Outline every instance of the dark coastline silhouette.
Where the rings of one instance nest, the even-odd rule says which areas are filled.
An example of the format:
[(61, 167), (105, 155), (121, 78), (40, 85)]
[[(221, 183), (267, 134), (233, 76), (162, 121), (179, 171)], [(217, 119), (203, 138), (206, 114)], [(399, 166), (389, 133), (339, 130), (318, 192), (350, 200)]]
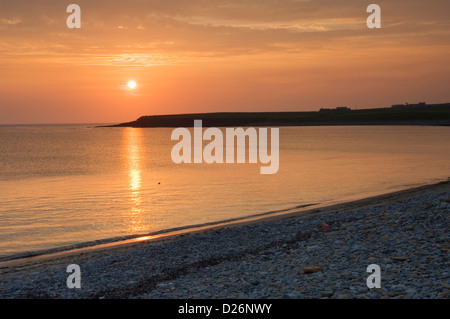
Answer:
[(321, 109), (321, 111), (301, 112), (231, 112), (164, 115), (143, 116), (134, 121), (112, 125), (108, 125), (108, 127), (193, 127), (194, 119), (203, 119), (203, 127), (258, 126), (309, 126), (332, 125), (419, 125), (450, 126), (450, 103), (443, 104), (433, 104), (425, 105), (419, 104), (399, 106), (401, 105), (396, 105), (390, 108), (379, 108), (354, 110), (344, 107), (339, 107), (335, 109)]

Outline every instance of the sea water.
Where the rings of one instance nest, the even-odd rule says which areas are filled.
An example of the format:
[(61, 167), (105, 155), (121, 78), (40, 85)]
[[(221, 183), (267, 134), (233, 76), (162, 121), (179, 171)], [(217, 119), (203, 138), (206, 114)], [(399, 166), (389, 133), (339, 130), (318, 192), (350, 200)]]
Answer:
[(384, 193), (445, 180), (450, 176), (450, 127), (410, 126), (345, 126), (281, 127), (279, 133), (279, 171), (272, 175), (261, 175), (259, 164), (175, 164), (171, 158), (171, 151), (175, 141), (171, 140), (172, 128), (99, 128), (93, 125), (0, 125), (0, 260), (35, 252), (89, 242), (143, 235), (160, 231), (232, 219), (304, 205), (359, 198), (375, 193)]

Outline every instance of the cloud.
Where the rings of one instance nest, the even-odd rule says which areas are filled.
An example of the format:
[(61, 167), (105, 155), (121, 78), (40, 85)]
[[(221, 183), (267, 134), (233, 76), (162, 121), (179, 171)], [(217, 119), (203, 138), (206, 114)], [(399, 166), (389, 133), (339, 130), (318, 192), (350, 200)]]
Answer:
[[(176, 59), (190, 61), (195, 57), (221, 58), (239, 55), (280, 53), (293, 54), (344, 46), (355, 49), (371, 46), (383, 47), (388, 46), (417, 47), (447, 44), (450, 31), (450, 23), (447, 16), (450, 6), (449, 0), (420, 1), (416, 0), (378, 1), (382, 9), (382, 29), (375, 32), (368, 30), (365, 24), (367, 16), (365, 4), (358, 0), (213, 0), (158, 0), (98, 1), (76, 0), (81, 9), (83, 27), (79, 30), (68, 30), (65, 24), (67, 16), (66, 3), (43, 0), (30, 1), (16, 0), (1, 5), (0, 16), (0, 36), (7, 45), (0, 46), (3, 54), (13, 60), (14, 55), (27, 57), (47, 55), (50, 60), (63, 61), (67, 56), (67, 63), (101, 63), (122, 61), (122, 55), (134, 56), (135, 60), (126, 62), (150, 66), (156, 61), (170, 63)], [(155, 56), (166, 57), (155, 60)]]
[(18, 18), (13, 18), (9, 19), (3, 18), (4, 19), (0, 19), (0, 24), (11, 25), (16, 25), (22, 22), (22, 20)]

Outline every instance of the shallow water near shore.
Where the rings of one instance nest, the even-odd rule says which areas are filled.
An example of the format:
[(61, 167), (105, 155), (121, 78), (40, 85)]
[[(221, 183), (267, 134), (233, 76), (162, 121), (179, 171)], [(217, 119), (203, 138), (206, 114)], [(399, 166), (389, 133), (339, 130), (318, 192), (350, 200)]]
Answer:
[(96, 128), (86, 125), (38, 125), (34, 126), (0, 126), (0, 258), (4, 259), (13, 256), (93, 241), (142, 235), (171, 229), (232, 219), (316, 203), (325, 203), (342, 199), (364, 197), (365, 194), (386, 192), (446, 180), (450, 175), (450, 127), (397, 126), (288, 127), (280, 127), (280, 168), (276, 175), (260, 175), (261, 164), (174, 164), (170, 156), (172, 147), (177, 142), (171, 140), (172, 129), (138, 128)]

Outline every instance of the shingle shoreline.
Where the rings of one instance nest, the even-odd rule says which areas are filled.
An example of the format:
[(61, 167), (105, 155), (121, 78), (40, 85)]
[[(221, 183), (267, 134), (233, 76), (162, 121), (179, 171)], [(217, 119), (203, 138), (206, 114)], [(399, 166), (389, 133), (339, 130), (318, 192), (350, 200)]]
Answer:
[[(450, 299), (450, 271), (448, 255), (450, 248), (450, 183), (444, 182), (417, 190), (403, 192), (394, 196), (386, 196), (367, 201), (364, 205), (342, 205), (335, 209), (305, 216), (294, 216), (249, 224), (236, 227), (228, 227), (156, 242), (141, 243), (125, 248), (85, 253), (31, 265), (23, 265), (10, 269), (0, 268), (0, 298), (165, 298), (249, 298), (253, 299), (272, 298), (369, 298), (373, 299), (384, 298)], [(77, 264), (81, 267), (81, 289), (68, 289), (66, 283), (67, 277), (66, 266), (72, 263)], [(368, 289), (366, 280), (369, 275), (366, 268), (372, 264), (380, 265), (381, 275), (381, 288)]]

